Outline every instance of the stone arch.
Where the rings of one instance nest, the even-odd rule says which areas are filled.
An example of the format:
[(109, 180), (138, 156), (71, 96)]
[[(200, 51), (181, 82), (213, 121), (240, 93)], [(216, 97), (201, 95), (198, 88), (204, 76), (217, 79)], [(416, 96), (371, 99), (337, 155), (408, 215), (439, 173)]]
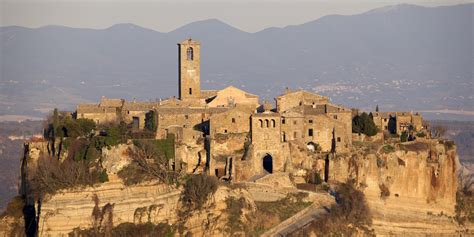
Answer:
[(265, 172), (269, 173), (273, 173), (273, 157), (269, 154), (267, 153), (262, 159), (262, 167), (264, 171)]
[(315, 152), (317, 148), (317, 144), (316, 144), (313, 142), (308, 142), (307, 145), (307, 149), (311, 152)]

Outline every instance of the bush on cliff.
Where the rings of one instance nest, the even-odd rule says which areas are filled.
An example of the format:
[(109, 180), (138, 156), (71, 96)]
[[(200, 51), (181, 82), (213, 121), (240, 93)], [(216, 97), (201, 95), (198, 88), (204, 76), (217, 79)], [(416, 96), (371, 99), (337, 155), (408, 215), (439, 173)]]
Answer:
[(174, 158), (174, 139), (168, 139), (166, 140), (134, 140), (134, 146), (127, 150), (127, 154), (131, 159), (131, 163), (118, 172), (119, 177), (123, 180), (126, 185), (136, 184), (141, 182), (157, 180), (162, 183), (169, 184), (176, 184), (178, 180), (178, 173), (171, 169), (169, 162), (170, 159)]
[(89, 186), (100, 182), (100, 170), (99, 169), (90, 165), (94, 165), (85, 160), (77, 161), (70, 159), (65, 159), (64, 161), (60, 161), (55, 158), (47, 156), (41, 156), (38, 160), (37, 167), (32, 177), (30, 184), (30, 192), (37, 197), (41, 197), (47, 193), (54, 193), (61, 189), (71, 188), (81, 186)]
[(200, 210), (207, 201), (209, 197), (217, 191), (218, 186), (218, 182), (217, 178), (213, 176), (209, 176), (205, 174), (193, 174), (189, 175), (184, 185), (184, 189), (181, 196), (181, 200), (184, 206), (188, 208), (187, 212), (195, 210)]
[(372, 230), (368, 228), (372, 223), (370, 211), (367, 202), (363, 193), (355, 188), (353, 182), (347, 182), (349, 183), (341, 184), (336, 190), (336, 204), (331, 207), (327, 216), (324, 216), (313, 222), (307, 227), (289, 236), (306, 236), (313, 232), (317, 236), (352, 236), (363, 231), (365, 236), (375, 236)]

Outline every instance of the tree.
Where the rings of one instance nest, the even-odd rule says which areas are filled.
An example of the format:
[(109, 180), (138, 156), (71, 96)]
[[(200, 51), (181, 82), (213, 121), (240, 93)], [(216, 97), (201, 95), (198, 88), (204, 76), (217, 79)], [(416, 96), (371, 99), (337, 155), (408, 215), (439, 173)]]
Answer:
[(442, 126), (438, 125), (439, 126), (433, 126), (431, 130), (432, 134), (434, 138), (440, 138), (444, 136), (446, 132), (446, 128)]
[(155, 132), (157, 127), (156, 114), (154, 111), (149, 111), (151, 112), (146, 113), (145, 118), (145, 128), (149, 130), (150, 131)]
[(352, 127), (352, 132), (355, 133), (362, 133), (368, 136), (372, 136), (376, 134), (377, 134), (377, 128), (373, 120), (372, 114), (368, 114), (364, 112), (360, 115), (358, 115), (353, 118)]
[(177, 172), (171, 169), (169, 163), (169, 157), (167, 157), (153, 141), (149, 140), (134, 141), (134, 146), (127, 150), (127, 154), (132, 160), (131, 164), (126, 167), (119, 172), (119, 176), (123, 179), (126, 184), (133, 184), (145, 181), (157, 180), (161, 182), (161, 183), (170, 184), (176, 183), (178, 176)]
[(375, 110), (375, 112), (379, 112), (379, 107), (377, 103)]

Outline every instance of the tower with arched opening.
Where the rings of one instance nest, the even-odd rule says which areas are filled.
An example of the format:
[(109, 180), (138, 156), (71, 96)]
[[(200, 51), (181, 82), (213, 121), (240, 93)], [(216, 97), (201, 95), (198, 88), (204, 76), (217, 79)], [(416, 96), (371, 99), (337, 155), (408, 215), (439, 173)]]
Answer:
[(182, 100), (196, 98), (200, 98), (200, 91), (201, 93), (200, 84), (200, 42), (190, 39), (188, 39), (178, 43), (179, 55), (179, 98)]

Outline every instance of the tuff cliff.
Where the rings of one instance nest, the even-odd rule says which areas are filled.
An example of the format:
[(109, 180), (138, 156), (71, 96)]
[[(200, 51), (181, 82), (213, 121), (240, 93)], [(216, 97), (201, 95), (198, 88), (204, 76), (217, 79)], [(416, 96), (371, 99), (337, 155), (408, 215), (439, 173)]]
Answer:
[[(373, 216), (373, 228), (376, 234), (387, 235), (409, 235), (473, 233), (468, 224), (462, 227), (454, 220), (455, 212), (457, 184), (456, 170), (457, 164), (456, 148), (453, 144), (431, 139), (419, 139), (418, 141), (403, 143), (385, 143), (379, 140), (355, 142), (352, 150), (346, 153), (328, 154), (310, 150), (304, 144), (290, 143), (288, 147), (288, 158), (285, 164), (287, 173), (279, 173), (255, 178), (256, 182), (241, 182), (238, 187), (220, 186), (199, 211), (193, 211), (186, 220), (181, 219), (179, 211), (185, 207), (181, 201), (183, 188), (170, 186), (153, 182), (146, 182), (127, 186), (116, 174), (131, 162), (127, 152), (132, 143), (122, 144), (103, 150), (101, 164), (108, 174), (108, 181), (89, 187), (79, 187), (61, 190), (54, 194), (45, 196), (39, 203), (27, 197), (27, 202), (35, 207), (38, 223), (38, 233), (42, 236), (52, 236), (65, 235), (80, 229), (103, 228), (111, 228), (122, 223), (132, 223), (136, 224), (151, 223), (155, 224), (164, 223), (183, 226), (187, 232), (200, 236), (226, 236), (224, 230), (228, 229), (230, 219), (228, 199), (243, 200), (243, 212), (238, 214), (241, 219), (242, 225), (251, 223), (250, 217), (256, 210), (258, 202), (277, 202), (284, 199), (288, 193), (298, 193), (294, 183), (303, 183), (311, 170), (316, 171), (329, 184), (354, 180), (358, 188), (364, 192)], [(48, 152), (51, 146), (46, 142), (34, 142), (25, 147), (25, 155), (24, 172), (29, 173), (34, 170), (41, 153)], [(239, 149), (230, 149), (223, 144), (214, 144), (213, 148), (223, 154), (244, 157), (242, 163), (252, 163), (251, 151), (252, 147), (244, 145), (245, 137), (235, 137)], [(320, 206), (329, 206), (332, 201), (329, 195), (311, 194), (308, 200)], [(14, 225), (16, 219), (4, 218), (2, 233), (11, 233), (19, 227)], [(237, 166), (238, 171), (246, 166)]]

